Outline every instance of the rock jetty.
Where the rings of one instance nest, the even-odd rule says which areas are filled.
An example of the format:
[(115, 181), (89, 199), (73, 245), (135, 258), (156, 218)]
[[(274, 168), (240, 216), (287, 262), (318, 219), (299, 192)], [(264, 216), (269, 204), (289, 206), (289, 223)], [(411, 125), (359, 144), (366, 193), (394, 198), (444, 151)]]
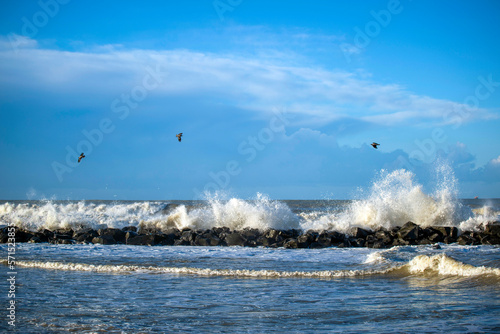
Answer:
[[(460, 231), (455, 227), (446, 227), (436, 226), (423, 228), (412, 222), (408, 222), (403, 225), (390, 230), (382, 229), (375, 231), (368, 230), (358, 227), (352, 228), (348, 234), (331, 231), (271, 230), (262, 231), (255, 229), (245, 229), (237, 231), (224, 227), (218, 227), (206, 230), (183, 229), (181, 230), (173, 228), (165, 231), (129, 226), (121, 229), (113, 228), (105, 228), (95, 229), (87, 228), (74, 231), (69, 229), (51, 231), (47, 230), (34, 232), (15, 228), (15, 242), (66, 244), (102, 244), (109, 245), (118, 244), (154, 246), (158, 245), (173, 246), (183, 245), (200, 246), (227, 246), (305, 248), (352, 247), (387, 248), (406, 245), (425, 245), (458, 243), (460, 245), (500, 245), (500, 222), (492, 222), (480, 227), (477, 231)], [(0, 243), (9, 243), (9, 226), (0, 227)]]

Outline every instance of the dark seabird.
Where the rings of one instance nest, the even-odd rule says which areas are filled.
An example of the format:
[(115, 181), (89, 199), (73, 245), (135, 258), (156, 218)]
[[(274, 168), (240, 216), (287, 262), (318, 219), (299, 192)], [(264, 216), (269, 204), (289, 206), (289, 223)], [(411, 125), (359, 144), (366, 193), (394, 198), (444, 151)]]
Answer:
[(376, 150), (377, 148), (377, 146), (381, 144), (379, 144), (374, 142), (370, 145), (373, 146)]
[(84, 152), (83, 154), (82, 152), (78, 159), (78, 163), (80, 163), (80, 161), (84, 158), (85, 158)]
[(180, 133), (175, 136), (177, 137), (179, 142), (181, 142), (181, 138), (183, 134), (184, 133)]

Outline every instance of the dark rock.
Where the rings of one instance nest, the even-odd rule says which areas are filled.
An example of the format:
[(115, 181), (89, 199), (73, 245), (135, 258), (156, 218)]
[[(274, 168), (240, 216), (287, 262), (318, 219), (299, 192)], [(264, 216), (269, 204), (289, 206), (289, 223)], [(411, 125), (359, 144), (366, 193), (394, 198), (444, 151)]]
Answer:
[(194, 242), (196, 246), (210, 246), (210, 244), (209, 239), (204, 237), (200, 235), (198, 235), (195, 240)]
[(385, 248), (385, 244), (381, 241), (380, 240), (376, 240), (371, 246), (371, 248), (382, 249), (380, 248)]
[(450, 244), (456, 242), (456, 239), (448, 236), (446, 236), (445, 238), (444, 236), (443, 243), (448, 244)]
[(468, 235), (463, 234), (458, 237), (457, 242), (460, 245), (472, 245), (474, 241), (473, 238), (472, 238)]
[(500, 237), (497, 235), (486, 235), (488, 234), (481, 236), (481, 244), (486, 245), (499, 245), (500, 243)]
[(393, 241), (392, 245), (395, 246), (405, 246), (410, 245), (410, 242), (406, 240), (399, 238), (395, 238)]
[(250, 229), (246, 228), (240, 232), (241, 236), (247, 240), (257, 240), (257, 239), (261, 234), (261, 232), (257, 229)]
[(27, 242), (30, 243), (41, 243), (42, 241), (39, 237), (35, 236), (34, 236)]
[(486, 225), (484, 231), (485, 234), (494, 235), (500, 236), (500, 222), (491, 222)]
[(53, 243), (62, 244), (74, 244), (76, 243), (75, 240), (71, 239), (58, 239)]
[(298, 236), (296, 240), (297, 240), (298, 248), (309, 248), (311, 244), (311, 243), (315, 241), (315, 236), (307, 232), (306, 233), (299, 236)]
[(443, 242), (444, 240), (444, 238), (442, 234), (438, 232), (433, 232), (428, 238), (432, 243)]
[(3, 243), (8, 243), (10, 238), (14, 237), (14, 240), (10, 240), (15, 242), (18, 243), (28, 242), (34, 235), (34, 234), (28, 231), (22, 230), (15, 226), (4, 226), (4, 227), (0, 229), (0, 241)]
[[(126, 241), (127, 245), (145, 245), (152, 246), (157, 244), (160, 240), (159, 236), (151, 234), (147, 234), (149, 235), (139, 235), (133, 236), (127, 239)], [(133, 232), (129, 232), (127, 233), (131, 233)]]
[(98, 232), (99, 236), (110, 236), (117, 242), (121, 243), (125, 243), (126, 232), (120, 229), (114, 228), (106, 228), (104, 229), (99, 229)]
[(283, 245), (284, 248), (293, 249), (294, 249), (298, 248), (298, 244), (296, 239), (292, 238), (285, 240), (284, 244)]
[(393, 237), (389, 231), (381, 230), (382, 231), (377, 231), (375, 234), (376, 239), (381, 242), (385, 245), (392, 245), (393, 241)]
[(282, 235), (281, 237), (282, 232), (278, 230), (272, 229), (268, 231), (267, 232), (265, 235), (266, 238), (272, 239), (276, 241), (281, 241), (282, 239)]
[(313, 241), (309, 246), (309, 248), (313, 249), (324, 248), (325, 248), (324, 246), (316, 241)]
[(123, 227), (122, 230), (124, 232), (128, 232), (132, 231), (133, 232), (137, 232), (137, 227), (135, 226), (125, 226), (127, 227)]
[(226, 242), (228, 246), (244, 246), (246, 242), (246, 240), (240, 233), (236, 232), (234, 232), (227, 234), (225, 237), (225, 242)]
[(213, 227), (212, 230), (214, 233), (220, 237), (222, 234), (227, 233), (225, 234), (230, 233), (230, 229), (227, 227)]
[(180, 236), (180, 239), (188, 243), (189, 244), (194, 243), (194, 242), (196, 238), (196, 232), (190, 229), (186, 229), (188, 230), (183, 230), (183, 231)]
[(316, 243), (320, 246), (317, 248), (321, 248), (330, 247), (331, 245), (332, 238), (330, 234), (326, 232), (323, 232), (319, 234), (316, 240)]
[(270, 247), (275, 241), (274, 239), (268, 238), (264, 236), (261, 236), (257, 238), (256, 242), (258, 246)]
[(188, 241), (186, 241), (182, 239), (178, 239), (174, 241), (174, 246), (187, 246), (192, 244)]
[(52, 231), (45, 229), (41, 232), (40, 233), (44, 235), (44, 239), (45, 238), (48, 240), (52, 239), (54, 235), (54, 233)]
[(401, 228), (397, 233), (398, 233), (399, 238), (408, 241), (414, 241), (418, 239), (419, 239), (420, 229), (420, 227), (412, 222), (408, 222), (402, 227)]
[(353, 247), (364, 247), (365, 245), (365, 241), (366, 243), (365, 239), (361, 238), (357, 238), (359, 239), (351, 240), (350, 242)]
[(86, 228), (79, 231), (74, 232), (72, 238), (73, 236), (73, 239), (79, 242), (92, 242), (92, 239), (99, 236), (97, 231), (94, 231), (96, 230), (90, 228)]
[(357, 238), (361, 238), (366, 239), (366, 237), (372, 233), (369, 231), (359, 227), (355, 227), (353, 228), (352, 229), (350, 235), (357, 239)]
[(95, 237), (92, 239), (92, 243), (97, 244), (101, 244), (106, 245), (115, 244), (117, 243), (115, 239), (110, 235), (103, 235), (101, 236)]
[(56, 234), (61, 235), (65, 235), (71, 237), (74, 233), (75, 232), (71, 229), (67, 229), (68, 228), (64, 229), (57, 229), (53, 231), (55, 235)]
[[(207, 239), (209, 246), (218, 246), (221, 244), (221, 240), (218, 235), (214, 232), (210, 230), (203, 234), (203, 236)], [(256, 243), (255, 244), (256, 246)]]
[(129, 239), (135, 237), (139, 235), (137, 232), (133, 231), (130, 231), (126, 232), (125, 239), (126, 244), (128, 240)]
[(432, 229), (440, 233), (444, 238), (449, 237), (452, 239), (456, 239), (458, 235), (458, 229), (455, 227), (447, 227), (437, 226), (433, 226)]

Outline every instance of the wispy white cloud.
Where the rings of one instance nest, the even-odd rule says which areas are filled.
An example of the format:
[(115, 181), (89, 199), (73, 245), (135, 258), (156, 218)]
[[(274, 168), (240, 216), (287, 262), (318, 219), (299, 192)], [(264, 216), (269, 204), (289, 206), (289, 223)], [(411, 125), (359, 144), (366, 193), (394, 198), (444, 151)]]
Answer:
[[(183, 50), (149, 50), (137, 49), (129, 50), (119, 47), (108, 45), (89, 51), (72, 52), (39, 48), (36, 41), (24, 38), (23, 47), (15, 51), (7, 47), (7, 39), (0, 40), (0, 85), (7, 87), (14, 85), (21, 88), (36, 87), (55, 92), (60, 90), (70, 94), (114, 94), (139, 84), (146, 72), (145, 68), (159, 66), (167, 71), (166, 79), (154, 94), (169, 96), (175, 95), (188, 96), (209, 94), (238, 108), (262, 112), (271, 111), (270, 106), (287, 105), (289, 112), (314, 118), (318, 122), (326, 124), (338, 118), (347, 117), (383, 125), (433, 125), (446, 123), (446, 116), (458, 109), (468, 107), (460, 103), (414, 94), (396, 84), (382, 84), (369, 77), (365, 73), (328, 70), (307, 64), (303, 65), (295, 63), (285, 64), (268, 58), (248, 57), (227, 53), (221, 54)], [(499, 116), (489, 109), (479, 108), (467, 120), (492, 118)], [(311, 38), (305, 34), (297, 35), (297, 39)]]

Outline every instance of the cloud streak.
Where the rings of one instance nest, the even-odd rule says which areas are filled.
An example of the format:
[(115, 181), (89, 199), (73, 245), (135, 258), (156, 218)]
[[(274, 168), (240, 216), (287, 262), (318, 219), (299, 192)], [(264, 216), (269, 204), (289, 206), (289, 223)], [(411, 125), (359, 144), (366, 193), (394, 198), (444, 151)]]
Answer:
[[(72, 96), (85, 95), (112, 95), (136, 84), (144, 75), (146, 67), (159, 64), (168, 71), (168, 80), (154, 92), (160, 96), (210, 96), (226, 104), (250, 111), (267, 112), (275, 105), (287, 105), (289, 112), (302, 116), (313, 117), (320, 123), (325, 124), (340, 118), (348, 117), (375, 124), (394, 125), (441, 125), (446, 123), (446, 116), (455, 110), (468, 107), (462, 103), (413, 94), (397, 84), (380, 84), (355, 72), (327, 70), (307, 65), (279, 63), (268, 58), (250, 57), (183, 50), (145, 50), (141, 49), (125, 50), (109, 46), (90, 51), (72, 52), (42, 48), (34, 41), (26, 38), (22, 47), (16, 52), (6, 47), (6, 38), (1, 42), (0, 60), (1, 86), (6, 87), (15, 87), (20, 91), (30, 88), (54, 93), (63, 92)], [(498, 114), (485, 108), (478, 108), (468, 120), (497, 118)]]

